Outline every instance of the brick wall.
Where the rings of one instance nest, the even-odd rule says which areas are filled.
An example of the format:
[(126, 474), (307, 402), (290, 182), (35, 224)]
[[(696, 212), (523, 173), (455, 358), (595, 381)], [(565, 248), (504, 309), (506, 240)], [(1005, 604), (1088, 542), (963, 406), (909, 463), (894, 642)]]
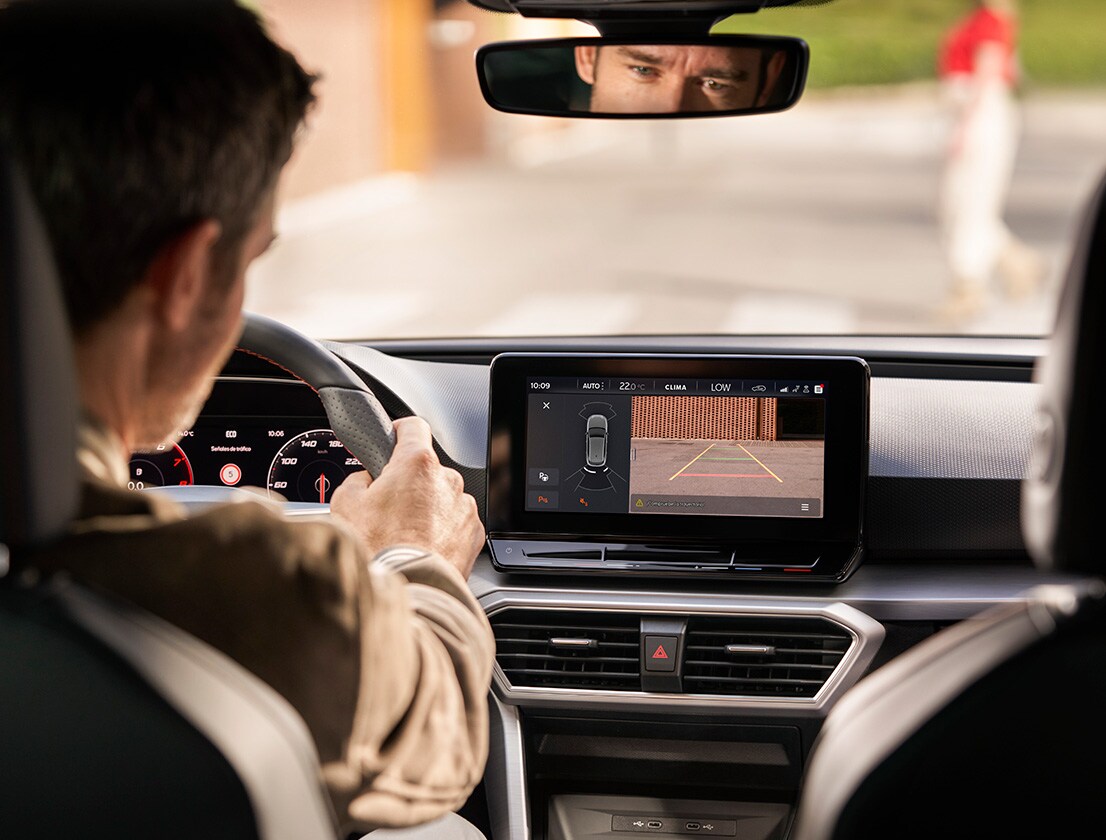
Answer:
[(636, 396), (632, 398), (631, 435), (636, 438), (656, 438), (710, 440), (776, 440), (778, 435), (777, 424), (777, 400), (773, 398), (666, 396)]

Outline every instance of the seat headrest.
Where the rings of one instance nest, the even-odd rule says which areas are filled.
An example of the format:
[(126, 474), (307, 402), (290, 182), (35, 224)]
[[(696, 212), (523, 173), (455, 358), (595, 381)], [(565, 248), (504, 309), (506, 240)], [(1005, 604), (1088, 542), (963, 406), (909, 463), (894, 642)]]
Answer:
[(1034, 377), (1041, 387), (1030, 475), (1023, 485), (1022, 508), (1023, 531), (1028, 548), (1039, 568), (1099, 575), (1106, 574), (1106, 555), (1098, 541), (1101, 533), (1097, 526), (1103, 518), (1101, 483), (1106, 477), (1106, 443), (1100, 434), (1102, 418), (1093, 407), (1104, 403), (1099, 390), (1106, 359), (1106, 332), (1104, 296), (1106, 281), (1106, 180), (1093, 197), (1075, 248), (1058, 309), (1057, 321), (1046, 356), (1038, 364)]
[(0, 542), (12, 547), (37, 544), (57, 535), (69, 522), (76, 509), (78, 493), (75, 453), (77, 406), (71, 339), (48, 239), (27, 184), (12, 160), (0, 149)]

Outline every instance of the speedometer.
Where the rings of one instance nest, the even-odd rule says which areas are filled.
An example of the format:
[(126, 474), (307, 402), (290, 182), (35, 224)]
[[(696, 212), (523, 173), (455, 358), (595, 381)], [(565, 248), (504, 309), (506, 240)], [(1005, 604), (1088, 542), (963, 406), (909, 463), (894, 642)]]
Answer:
[(363, 469), (361, 462), (349, 452), (330, 429), (316, 429), (299, 434), (284, 444), (276, 454), (269, 469), (267, 485), (270, 496), (281, 496), (289, 501), (327, 503), (336, 487), (351, 473)]

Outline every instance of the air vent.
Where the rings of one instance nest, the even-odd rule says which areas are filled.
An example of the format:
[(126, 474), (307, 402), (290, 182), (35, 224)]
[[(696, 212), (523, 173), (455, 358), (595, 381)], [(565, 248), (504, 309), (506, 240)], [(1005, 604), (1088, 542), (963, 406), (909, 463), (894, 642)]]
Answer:
[(683, 687), (686, 693), (767, 697), (810, 698), (817, 694), (846, 654), (852, 642), (852, 635), (841, 626), (821, 618), (733, 617), (691, 617), (688, 624), (683, 673)]
[(640, 619), (632, 614), (509, 609), (495, 614), (491, 619), (497, 645), (496, 659), (508, 681), (515, 687), (542, 687), (640, 691), (639, 652)]

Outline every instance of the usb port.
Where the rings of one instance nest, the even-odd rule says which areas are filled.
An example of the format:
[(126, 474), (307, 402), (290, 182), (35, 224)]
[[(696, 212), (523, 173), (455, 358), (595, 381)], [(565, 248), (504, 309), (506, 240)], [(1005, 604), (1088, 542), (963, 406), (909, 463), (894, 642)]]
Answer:
[(685, 825), (685, 830), (690, 831), (699, 831), (703, 826), (698, 822), (687, 822)]
[(663, 822), (660, 820), (651, 820), (646, 823), (647, 828), (651, 829), (656, 830), (663, 828)]

